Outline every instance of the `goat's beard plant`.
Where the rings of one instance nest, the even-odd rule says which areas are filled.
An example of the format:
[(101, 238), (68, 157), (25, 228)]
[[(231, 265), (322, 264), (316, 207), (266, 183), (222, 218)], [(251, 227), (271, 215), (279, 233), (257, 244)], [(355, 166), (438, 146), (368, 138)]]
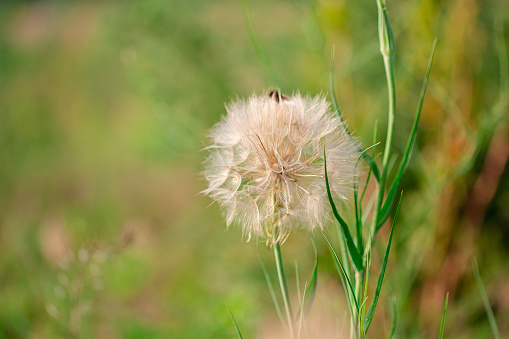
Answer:
[[(293, 339), (293, 320), (281, 255), (280, 245), (285, 241), (293, 228), (303, 228), (311, 231), (316, 228), (322, 229), (329, 218), (329, 194), (334, 194), (338, 199), (345, 200), (356, 182), (355, 166), (359, 157), (358, 146), (348, 133), (340, 117), (331, 111), (329, 103), (322, 96), (304, 97), (298, 94), (288, 97), (274, 90), (261, 96), (252, 95), (248, 100), (238, 100), (226, 106), (228, 114), (211, 130), (212, 145), (206, 148), (211, 152), (205, 163), (205, 175), (209, 187), (203, 192), (220, 204), (225, 214), (228, 226), (235, 222), (241, 226), (248, 241), (253, 237), (260, 239), (274, 249), (275, 260), (287, 318), (287, 326)], [(329, 177), (331, 185), (326, 184)]]
[[(290, 336), (294, 339), (293, 320), (282, 263), (280, 247), (293, 228), (321, 229), (327, 220), (329, 205), (337, 222), (340, 256), (326, 237), (344, 289), (351, 320), (351, 337), (365, 339), (377, 306), (388, 260), (397, 211), (393, 220), (375, 291), (372, 296), (368, 287), (374, 241), (376, 235), (388, 219), (397, 199), (401, 179), (407, 167), (415, 140), (417, 128), (434, 52), (434, 44), (420, 96), (414, 121), (405, 150), (393, 179), (388, 181), (396, 108), (393, 56), (394, 44), (384, 0), (375, 0), (378, 6), (380, 50), (383, 58), (387, 81), (389, 106), (385, 146), (380, 168), (366, 152), (361, 153), (356, 142), (348, 133), (339, 114), (333, 113), (323, 97), (283, 96), (277, 91), (234, 102), (227, 106), (228, 114), (211, 131), (212, 145), (208, 147), (210, 154), (205, 163), (208, 187), (204, 192), (221, 205), (229, 225), (234, 222), (240, 224), (249, 241), (253, 236), (266, 242), (269, 247), (273, 247)], [(349, 190), (352, 191), (356, 223), (349, 225), (339, 213), (333, 200), (345, 200)], [(362, 193), (357, 192), (356, 164), (362, 157), (370, 167)], [(370, 177), (377, 181), (369, 204), (363, 203)], [(339, 113), (335, 99), (331, 66), (331, 96), (335, 111)], [(311, 284), (316, 287), (317, 259)], [(277, 301), (272, 294), (278, 313), (282, 318)]]
[(300, 227), (310, 230), (321, 228), (327, 221), (330, 208), (324, 177), (324, 151), (327, 158), (327, 167), (331, 191), (340, 199), (346, 199), (356, 179), (355, 168), (359, 155), (356, 143), (347, 132), (339, 116), (331, 111), (329, 103), (322, 96), (304, 97), (298, 94), (288, 97), (274, 90), (261, 96), (252, 95), (248, 100), (238, 100), (226, 106), (227, 114), (211, 131), (212, 145), (208, 147), (210, 154), (205, 163), (205, 175), (209, 186), (204, 192), (220, 204), (225, 214), (228, 226), (235, 222), (241, 226), (248, 240), (254, 236), (267, 242), (268, 247), (284, 242), (293, 228)]

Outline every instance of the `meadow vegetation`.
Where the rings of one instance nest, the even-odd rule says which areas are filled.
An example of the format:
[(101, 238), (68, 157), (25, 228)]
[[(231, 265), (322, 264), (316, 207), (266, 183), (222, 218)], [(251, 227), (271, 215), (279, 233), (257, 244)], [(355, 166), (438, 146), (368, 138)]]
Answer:
[[(240, 227), (228, 229), (217, 205), (199, 193), (207, 187), (201, 175), (207, 132), (225, 112), (224, 102), (277, 87), (284, 93), (329, 94), (329, 68), (333, 45), (336, 98), (351, 131), (366, 148), (373, 144), (373, 132), (378, 121), (378, 140), (385, 140), (387, 101), (386, 81), (378, 40), (377, 8), (375, 0), (215, 1), (2, 1), (0, 9), (0, 338), (234, 338), (236, 334), (224, 303), (230, 308), (245, 338), (280, 338), (285, 332), (275, 311), (257, 255), (261, 257), (274, 283), (277, 279), (273, 253), (261, 242), (244, 243)], [(412, 159), (400, 187), (404, 191), (380, 299), (368, 338), (387, 338), (396, 312), (397, 316), (396, 338), (438, 338), (446, 294), (450, 293), (443, 338), (493, 338), (482, 296), (490, 303), (502, 337), (509, 336), (509, 179), (506, 168), (509, 155), (509, 6), (505, 0), (391, 1), (387, 4), (397, 51), (394, 56), (398, 116), (393, 139), (394, 168), (400, 161), (410, 131), (433, 40), (439, 38)], [(311, 338), (340, 338), (349, 336), (348, 305), (326, 241), (319, 231), (314, 233), (319, 263), (317, 293), (306, 322)], [(314, 249), (305, 232), (292, 232), (283, 249), (290, 297), (297, 299), (295, 265), (297, 261), (301, 288), (310, 278), (314, 263)], [(379, 233), (373, 252), (374, 288), (389, 235), (393, 215)], [(480, 293), (471, 267), (476, 257), (487, 295)], [(332, 221), (325, 234), (336, 235)]]

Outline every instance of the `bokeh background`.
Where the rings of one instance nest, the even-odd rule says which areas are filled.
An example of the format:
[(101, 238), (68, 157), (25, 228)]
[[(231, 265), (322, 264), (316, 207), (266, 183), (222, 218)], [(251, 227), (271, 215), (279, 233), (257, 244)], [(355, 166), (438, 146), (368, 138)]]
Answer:
[[(372, 145), (375, 121), (380, 121), (379, 138), (384, 140), (387, 98), (383, 66), (378, 47), (376, 2), (372, 0), (214, 1), (0, 1), (0, 338), (235, 338), (235, 333), (224, 303), (229, 305), (246, 338), (281, 338), (284, 332), (275, 312), (257, 256), (261, 256), (271, 274), (275, 274), (272, 256), (263, 243), (245, 242), (238, 227), (226, 231), (218, 206), (199, 193), (206, 186), (200, 175), (208, 129), (223, 115), (225, 101), (278, 87), (288, 94), (294, 92), (329, 95), (329, 63), (333, 45), (337, 96), (350, 128), (365, 146)], [(445, 338), (491, 338), (491, 331), (471, 269), (471, 260), (476, 257), (502, 336), (509, 336), (509, 178), (506, 167), (509, 150), (508, 115), (509, 80), (507, 50), (509, 43), (509, 5), (506, 0), (395, 1), (388, 3), (397, 49), (395, 58), (398, 104), (395, 141), (396, 157), (405, 145), (434, 36), (439, 41), (415, 150), (403, 187), (405, 193), (381, 300), (370, 333), (373, 338), (386, 338), (392, 322), (392, 301), (395, 296), (398, 313), (397, 338), (425, 338), (438, 336), (445, 294), (450, 292)], [(348, 331), (347, 312), (339, 280), (321, 234), (315, 233), (319, 256), (318, 293), (307, 322), (311, 338), (339, 338)], [(296, 298), (294, 262), (298, 262), (302, 288), (309, 276), (315, 254), (305, 233), (295, 231), (283, 248), (292, 295)], [(381, 232), (378, 251), (383, 251), (388, 232)], [(259, 47), (251, 41), (247, 27), (253, 27)]]

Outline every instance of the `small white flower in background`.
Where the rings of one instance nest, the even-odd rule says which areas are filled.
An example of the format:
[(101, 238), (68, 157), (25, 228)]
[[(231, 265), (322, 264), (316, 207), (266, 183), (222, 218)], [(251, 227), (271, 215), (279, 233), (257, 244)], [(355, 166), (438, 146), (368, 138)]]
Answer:
[(324, 147), (326, 153), (328, 177), (332, 193), (339, 199), (345, 200), (356, 179), (355, 164), (359, 156), (358, 148), (355, 141), (347, 134), (346, 129), (337, 114), (333, 113), (328, 102), (321, 96), (303, 97), (298, 93), (290, 97), (282, 95), (277, 91), (272, 91), (267, 94), (233, 102), (226, 106), (227, 114), (211, 131), (212, 145), (206, 148), (211, 152), (205, 163), (205, 175), (209, 186), (203, 192), (219, 203), (224, 211), (228, 226), (234, 222), (242, 226), (243, 232), (250, 240), (252, 236), (260, 237), (270, 245), (285, 242), (292, 228), (301, 227), (311, 230), (322, 227), (329, 218), (330, 206), (328, 200), (324, 175)]

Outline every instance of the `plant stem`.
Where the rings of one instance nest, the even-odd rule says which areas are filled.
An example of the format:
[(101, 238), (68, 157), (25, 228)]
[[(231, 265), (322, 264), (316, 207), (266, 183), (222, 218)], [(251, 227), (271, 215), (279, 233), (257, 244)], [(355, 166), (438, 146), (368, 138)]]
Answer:
[(385, 0), (377, 0), (378, 13), (379, 17), (379, 33), (380, 51), (383, 58), (388, 88), (388, 97), (389, 103), (388, 120), (386, 141), (385, 150), (382, 163), (382, 178), (381, 187), (383, 191), (385, 181), (387, 174), (387, 167), (391, 153), (393, 128), (394, 128), (396, 102), (395, 92), (394, 71), (394, 57), (393, 59), (394, 46), (392, 30), (388, 21)]
[[(386, 142), (382, 163), (381, 176), (375, 203), (375, 207), (373, 213), (372, 225), (370, 231), (365, 253), (366, 254), (372, 250), (372, 242), (377, 228), (379, 213), (382, 206), (385, 192), (385, 187), (388, 171), (388, 166), (391, 154), (393, 130), (394, 130), (396, 103), (394, 72), (394, 62), (393, 57), (394, 47), (393, 34), (388, 19), (386, 9), (385, 0), (377, 0), (378, 13), (379, 17), (379, 25), (378, 29), (379, 33), (380, 49), (383, 58), (387, 81), (389, 106), (388, 111), (388, 120)], [(369, 271), (370, 262), (368, 261), (365, 267)]]
[[(388, 172), (388, 167), (392, 149), (392, 140), (395, 122), (396, 100), (394, 66), (394, 44), (392, 31), (388, 19), (386, 8), (385, 0), (376, 0), (378, 11), (378, 31), (379, 35), (380, 49), (383, 59), (388, 89), (388, 116), (386, 142), (382, 162), (381, 174), (379, 183), (377, 190), (371, 225), (364, 254), (364, 269), (366, 274), (363, 281), (364, 285), (364, 293), (367, 293), (367, 287), (371, 262), (372, 247), (378, 223), (379, 214), (383, 204), (385, 192), (385, 188)], [(359, 336), (364, 339), (364, 312), (365, 308), (362, 307), (359, 325)]]
[[(355, 272), (355, 296), (358, 300), (362, 300), (361, 296), (363, 284), (362, 278), (363, 274), (362, 270), (361, 272)], [(358, 338), (362, 339), (363, 337), (363, 333), (362, 328), (363, 328), (361, 319), (362, 309), (364, 307), (361, 307), (356, 315), (355, 324), (358, 329), (358, 335), (357, 333)]]
[(274, 246), (274, 252), (276, 265), (282, 294), (285, 307), (290, 334), (292, 339), (294, 338), (293, 329), (292, 315), (290, 301), (288, 295), (288, 291), (283, 266), (280, 245), (278, 241)]

